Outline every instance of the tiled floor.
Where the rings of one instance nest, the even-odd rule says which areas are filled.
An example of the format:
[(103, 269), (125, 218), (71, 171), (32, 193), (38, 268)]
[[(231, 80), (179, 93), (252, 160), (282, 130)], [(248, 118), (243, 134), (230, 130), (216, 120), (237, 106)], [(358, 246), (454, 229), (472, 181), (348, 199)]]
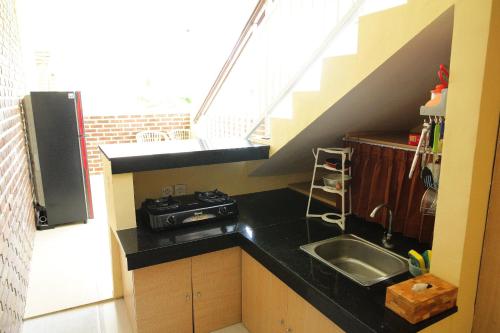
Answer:
[[(86, 224), (75, 224), (37, 232), (35, 238), (35, 245), (32, 262), (25, 318), (49, 314), (39, 317), (25, 320), (22, 333), (132, 333), (124, 302), (120, 299), (64, 311), (63, 310), (111, 298), (112, 292), (112, 280), (107, 221), (104, 197), (103, 181), (101, 176), (91, 176), (91, 182), (95, 212), (95, 218)], [(242, 324), (236, 324), (212, 333), (249, 333)]]
[(27, 318), (87, 304), (107, 299), (112, 296), (112, 279), (107, 220), (102, 176), (91, 176), (91, 183), (95, 217), (86, 224), (75, 224), (57, 227), (51, 230), (37, 231), (35, 237), (35, 243), (32, 261), (25, 316)]
[(122, 299), (88, 306), (56, 313), (24, 321), (23, 333), (118, 333), (132, 333), (131, 326), (127, 314), (124, 301)]
[(249, 333), (249, 331), (240, 323), (234, 325), (215, 331), (211, 332), (213, 333)]
[[(132, 333), (132, 331), (123, 299), (82, 307), (77, 309), (60, 312), (24, 321), (23, 333), (120, 333)], [(223, 329), (211, 333), (249, 333), (243, 325), (240, 323)]]

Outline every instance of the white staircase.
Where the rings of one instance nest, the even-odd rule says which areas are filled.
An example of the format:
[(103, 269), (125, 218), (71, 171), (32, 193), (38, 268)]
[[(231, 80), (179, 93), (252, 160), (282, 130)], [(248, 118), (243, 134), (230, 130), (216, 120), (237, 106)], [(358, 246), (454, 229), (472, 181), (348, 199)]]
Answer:
[(227, 60), (234, 63), (228, 73), (219, 77), (223, 81), (214, 84), (216, 92), (211, 91), (202, 108), (203, 117), (195, 118), (194, 128), (197, 135), (203, 137), (240, 137), (267, 138), (271, 137), (269, 116), (290, 118), (293, 113), (291, 100), (293, 92), (299, 90), (313, 90), (319, 88), (322, 69), (322, 59), (329, 56), (356, 52), (357, 40), (357, 23), (360, 16), (369, 13), (404, 3), (404, 0), (267, 0), (263, 6), (262, 13), (254, 17), (252, 26), (242, 48), (237, 50), (237, 60)]
[[(289, 93), (273, 104), (272, 113), (266, 108), (258, 108), (257, 99), (240, 100), (248, 113), (255, 109), (268, 111), (257, 113), (253, 125), (271, 146), (271, 157), (254, 173), (259, 175), (309, 170), (312, 166), (311, 147), (338, 145), (345, 133), (353, 131), (409, 129), (418, 123), (418, 106), (428, 99), (429, 90), (435, 83), (437, 66), (441, 63), (449, 64), (453, 18), (453, 9), (448, 1), (433, 1), (411, 0), (406, 4), (363, 16), (360, 14), (374, 10), (373, 4), (384, 2), (366, 0), (350, 21), (344, 19), (344, 30), (340, 29), (329, 45), (318, 59), (320, 65), (312, 63), (311, 68), (321, 69), (319, 79), (309, 79), (315, 75), (308, 73), (292, 85)], [(238, 108), (236, 103), (232, 108), (229, 102), (224, 110), (229, 113)], [(354, 49), (352, 42), (353, 37), (357, 42), (355, 53), (345, 54)], [(342, 45), (346, 45), (346, 49), (342, 51)], [(268, 85), (260, 88), (265, 91)]]

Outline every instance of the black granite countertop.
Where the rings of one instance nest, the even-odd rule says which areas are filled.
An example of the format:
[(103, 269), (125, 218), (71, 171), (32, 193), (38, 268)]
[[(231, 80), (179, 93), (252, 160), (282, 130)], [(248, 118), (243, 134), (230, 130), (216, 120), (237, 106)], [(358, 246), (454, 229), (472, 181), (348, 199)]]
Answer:
[[(127, 258), (129, 270), (209, 252), (234, 246), (239, 246), (330, 319), (347, 332), (416, 332), (455, 312), (455, 308), (415, 325), (411, 324), (385, 307), (385, 290), (387, 286), (407, 279), (412, 276), (407, 273), (369, 287), (361, 286), (300, 250), (299, 246), (339, 235), (343, 232), (336, 226), (328, 224), (316, 218), (310, 219), (304, 218), (307, 200), (303, 195), (287, 189), (276, 190), (236, 196), (240, 212), (238, 218), (175, 230), (156, 233), (144, 227), (128, 229), (117, 231), (120, 241)], [(383, 229), (377, 224), (364, 221), (355, 217), (349, 217), (346, 223), (346, 233), (352, 233), (381, 246)], [(395, 234), (394, 239), (396, 246), (394, 251), (404, 256), (411, 247), (421, 252), (426, 248), (424, 244), (419, 244), (414, 240)], [(312, 208), (321, 213), (327, 211), (328, 207), (314, 201)]]
[(219, 140), (215, 139), (211, 140), (193, 139), (189, 140), (180, 140), (144, 143), (107, 144), (98, 146), (102, 152), (111, 163), (112, 174), (176, 168), (203, 165), (265, 159), (269, 158), (269, 146), (265, 145), (255, 144), (247, 140), (241, 139)]

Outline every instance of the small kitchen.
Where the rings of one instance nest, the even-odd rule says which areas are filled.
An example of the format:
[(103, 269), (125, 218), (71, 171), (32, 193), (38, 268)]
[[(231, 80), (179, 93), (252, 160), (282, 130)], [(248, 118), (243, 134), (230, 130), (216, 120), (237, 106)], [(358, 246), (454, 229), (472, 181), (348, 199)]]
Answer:
[(500, 131), (500, 0), (272, 1), (262, 0), (119, 3), (74, 3), (56, 1), (0, 0), (1, 45), (0, 88), (0, 332), (51, 333), (317, 333), (364, 332), (481, 333), (500, 332)]
[[(498, 112), (491, 112), (494, 103), (482, 105), (493, 96), (478, 88), (488, 81), (492, 88), (497, 80), (492, 75), (482, 78), (482, 57), (472, 45), (479, 44), (478, 35), (468, 29), (472, 4), (449, 9), (438, 20), (440, 24), (425, 29), (342, 97), (336, 97), (334, 105), (322, 114), (303, 115), (295, 122), (282, 120), (296, 135), (289, 139), (286, 125), (273, 132), (271, 145), (229, 141), (213, 142), (198, 140), (177, 144), (102, 146), (116, 299), (123, 296), (136, 332), (212, 332), (240, 322), (250, 332), (469, 332), (473, 324), (481, 249), (493, 160), (493, 140), (498, 124)], [(144, 220), (147, 200), (165, 198), (164, 187), (184, 184), (188, 197), (158, 200), (155, 204), (176, 210), (190, 204), (201, 205), (199, 199), (221, 200), (231, 209), (202, 212), (170, 221), (188, 221), (184, 227), (154, 231), (151, 216)], [(452, 66), (449, 95), (436, 86), (441, 63)], [(327, 174), (338, 172), (344, 176), (329, 186), (321, 173), (311, 179), (316, 168)], [(309, 102), (293, 107), (305, 112), (313, 107), (325, 110), (326, 101)], [(425, 108), (439, 105), (446, 100), (448, 114), (425, 114)], [(326, 153), (342, 153), (340, 159), (326, 161), (333, 156), (318, 156), (319, 147)], [(357, 273), (366, 272), (370, 265), (375, 276), (362, 280)], [(236, 216), (213, 220), (211, 215), (235, 212)], [(438, 185), (439, 189), (439, 208), (432, 193)], [(379, 269), (382, 262), (391, 262), (389, 271)], [(404, 263), (402, 274), (397, 260), (402, 258)], [(422, 57), (422, 47), (433, 50)], [(430, 267), (431, 275), (420, 274)], [(442, 127), (446, 134), (440, 143)], [(381, 254), (371, 262), (374, 253)], [(428, 306), (426, 300), (438, 305)]]
[[(406, 132), (345, 133), (342, 148), (314, 148), (308, 163), (314, 170), (271, 175), (256, 175), (270, 157), (270, 146), (242, 140), (193, 140), (109, 145), (101, 145), (113, 261), (114, 297), (124, 297), (130, 319), (136, 332), (212, 332), (241, 322), (249, 332), (417, 332), (456, 312), (456, 287), (432, 275), (427, 275), (432, 255), (431, 249), (442, 142), (441, 126), (444, 122), (444, 114), (422, 114), (423, 125)], [(446, 98), (446, 87), (435, 88), (431, 99)], [(405, 293), (412, 303), (417, 292), (419, 305), (401, 306)], [(447, 68), (441, 66), (442, 85), (447, 85)], [(389, 286), (401, 286), (390, 293)], [(425, 302), (438, 304), (430, 307)]]
[[(427, 272), (431, 269), (437, 199), (444, 140), (451, 37), (451, 12), (447, 12), (404, 47), (282, 147), (273, 143), (281, 134), (273, 131), (271, 144), (251, 142), (245, 139), (195, 139), (179, 141), (101, 145), (111, 246), (115, 298), (124, 297), (132, 327), (137, 332), (212, 332), (240, 323), (251, 333), (270, 332), (418, 332), (457, 312), (457, 286)], [(436, 51), (420, 61), (414, 50), (431, 44)], [(401, 68), (409, 68), (419, 79), (409, 80), (401, 74)], [(395, 98), (395, 91), (387, 87), (400, 87)]]

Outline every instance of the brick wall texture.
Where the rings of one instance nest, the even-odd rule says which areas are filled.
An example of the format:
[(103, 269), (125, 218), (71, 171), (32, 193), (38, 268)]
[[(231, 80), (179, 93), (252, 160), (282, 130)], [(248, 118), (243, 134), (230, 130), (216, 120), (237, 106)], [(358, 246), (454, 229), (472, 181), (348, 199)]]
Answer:
[(84, 117), (84, 122), (88, 156), (89, 170), (91, 174), (103, 173), (98, 146), (102, 144), (131, 143), (136, 142), (136, 134), (141, 131), (161, 131), (167, 133), (176, 129), (190, 129), (190, 116), (187, 112), (182, 114), (162, 114), (140, 115), (124, 115), (102, 116), (88, 116)]
[(22, 116), (19, 106), (20, 98), (23, 94), (23, 77), (21, 71), (21, 60), (20, 46), (15, 7), (15, 0), (0, 0), (0, 333), (13, 333), (21, 331), (26, 299), (29, 271), (35, 230), (34, 221), (33, 200), (31, 188), (23, 127)]

